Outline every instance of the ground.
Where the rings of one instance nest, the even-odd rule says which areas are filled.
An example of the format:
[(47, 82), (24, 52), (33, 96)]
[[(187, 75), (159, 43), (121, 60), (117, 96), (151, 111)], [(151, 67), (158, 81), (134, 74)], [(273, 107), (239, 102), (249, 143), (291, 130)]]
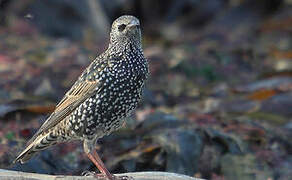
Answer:
[[(143, 101), (137, 110), (122, 129), (98, 141), (97, 150), (111, 172), (115, 173), (154, 170), (175, 172), (214, 180), (231, 179), (273, 179), (288, 180), (291, 176), (292, 158), (291, 153), (292, 121), (292, 43), (292, 10), (291, 6), (284, 6), (272, 13), (267, 15), (243, 6), (230, 8), (223, 13), (217, 15), (207, 23), (194, 27), (181, 20), (173, 23), (157, 25), (156, 30), (148, 24), (143, 26), (143, 44), (145, 56), (149, 59), (151, 76), (146, 86)], [(97, 54), (105, 49), (107, 41), (96, 38), (94, 33), (89, 30), (77, 41), (66, 38), (54, 38), (42, 32), (25, 18), (15, 18), (7, 25), (0, 27), (0, 168), (51, 174), (71, 174), (78, 175), (87, 170), (96, 170), (85, 156), (80, 141), (59, 145), (44, 151), (24, 165), (11, 164), (15, 157), (24, 147), (27, 141), (39, 127), (49, 113), (53, 111), (55, 106), (83, 70)]]

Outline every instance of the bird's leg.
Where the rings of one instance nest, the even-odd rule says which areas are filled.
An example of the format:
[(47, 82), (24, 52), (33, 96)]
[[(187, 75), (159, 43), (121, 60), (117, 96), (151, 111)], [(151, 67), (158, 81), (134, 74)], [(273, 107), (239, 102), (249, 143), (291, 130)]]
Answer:
[(83, 147), (84, 145), (84, 150), (88, 157), (95, 165), (99, 170), (101, 173), (102, 174), (90, 173), (86, 172), (85, 175), (91, 174), (97, 178), (106, 178), (110, 180), (132, 180), (133, 178), (126, 176), (120, 176), (118, 177), (113, 175), (109, 172), (100, 158), (98, 154), (95, 149), (95, 145), (96, 141), (95, 139), (91, 140), (84, 140)]
[(111, 174), (107, 169), (97, 153), (96, 152), (94, 149), (92, 152), (87, 154), (89, 158), (96, 166), (102, 174), (96, 174), (94, 173), (93, 175), (98, 178), (103, 178), (105, 177), (109, 179), (110, 180), (133, 180), (133, 178), (128, 176), (120, 176), (118, 177)]
[[(99, 170), (102, 173), (100, 174), (93, 173), (95, 177), (99, 178), (102, 177), (104, 178), (105, 177), (109, 179), (110, 180), (114, 180), (114, 176), (109, 172), (100, 158), (98, 154), (97, 154), (95, 149), (96, 139), (90, 139), (92, 140), (85, 139), (83, 143), (84, 150), (88, 157), (95, 165)], [(88, 174), (87, 172), (86, 174)]]
[(96, 152), (95, 150), (90, 151), (92, 152), (87, 153), (88, 158), (92, 161), (102, 174), (105, 176), (110, 180), (114, 180), (114, 176), (109, 172), (102, 161), (99, 156)]

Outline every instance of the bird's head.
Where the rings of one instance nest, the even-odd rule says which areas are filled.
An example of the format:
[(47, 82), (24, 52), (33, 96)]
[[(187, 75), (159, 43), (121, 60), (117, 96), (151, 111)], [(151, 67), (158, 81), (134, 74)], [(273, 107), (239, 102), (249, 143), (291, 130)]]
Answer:
[(138, 19), (136, 17), (128, 15), (125, 15), (121, 16), (114, 21), (111, 28), (110, 39), (111, 43), (115, 43), (113, 44), (120, 43), (126, 43), (130, 42), (140, 46), (141, 44), (141, 34), (140, 23)]

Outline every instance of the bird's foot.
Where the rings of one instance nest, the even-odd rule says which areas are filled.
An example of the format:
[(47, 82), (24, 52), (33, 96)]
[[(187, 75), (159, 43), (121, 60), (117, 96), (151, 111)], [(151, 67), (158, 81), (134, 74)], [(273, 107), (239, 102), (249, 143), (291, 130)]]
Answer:
[(114, 180), (114, 177), (108, 177), (104, 174), (102, 174), (94, 172), (88, 171), (84, 171), (82, 174), (82, 176), (92, 176), (96, 178), (96, 179), (105, 180), (105, 179)]
[(82, 174), (82, 176), (93, 176), (98, 179), (102, 180), (106, 179), (113, 180), (134, 180), (134, 178), (129, 176), (118, 176), (112, 175), (112, 177), (107, 177), (106, 175), (97, 173), (95, 172), (88, 171), (84, 171)]
[(134, 180), (134, 178), (130, 176), (116, 176), (114, 177), (118, 180)]
[(92, 172), (87, 170), (83, 172), (80, 174), (83, 176), (94, 176), (95, 172)]

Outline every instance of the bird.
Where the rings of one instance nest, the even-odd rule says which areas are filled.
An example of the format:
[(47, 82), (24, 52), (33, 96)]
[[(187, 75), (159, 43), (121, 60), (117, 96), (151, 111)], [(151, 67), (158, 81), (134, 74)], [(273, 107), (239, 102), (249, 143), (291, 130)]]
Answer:
[(107, 169), (95, 150), (96, 140), (110, 134), (122, 126), (126, 120), (140, 103), (145, 85), (149, 75), (149, 69), (148, 60), (145, 58), (142, 47), (142, 37), (139, 19), (131, 15), (123, 15), (113, 21), (109, 35), (109, 44), (106, 50), (96, 57), (86, 69), (82, 73), (70, 89), (56, 106), (54, 110), (34, 135), (28, 142), (26, 147), (16, 158), (14, 162), (24, 163), (30, 159), (36, 153), (56, 144), (76, 140), (82, 141), (84, 151), (88, 157), (95, 165), (101, 173), (100, 175), (110, 180), (118, 179), (118, 177), (111, 174)]

